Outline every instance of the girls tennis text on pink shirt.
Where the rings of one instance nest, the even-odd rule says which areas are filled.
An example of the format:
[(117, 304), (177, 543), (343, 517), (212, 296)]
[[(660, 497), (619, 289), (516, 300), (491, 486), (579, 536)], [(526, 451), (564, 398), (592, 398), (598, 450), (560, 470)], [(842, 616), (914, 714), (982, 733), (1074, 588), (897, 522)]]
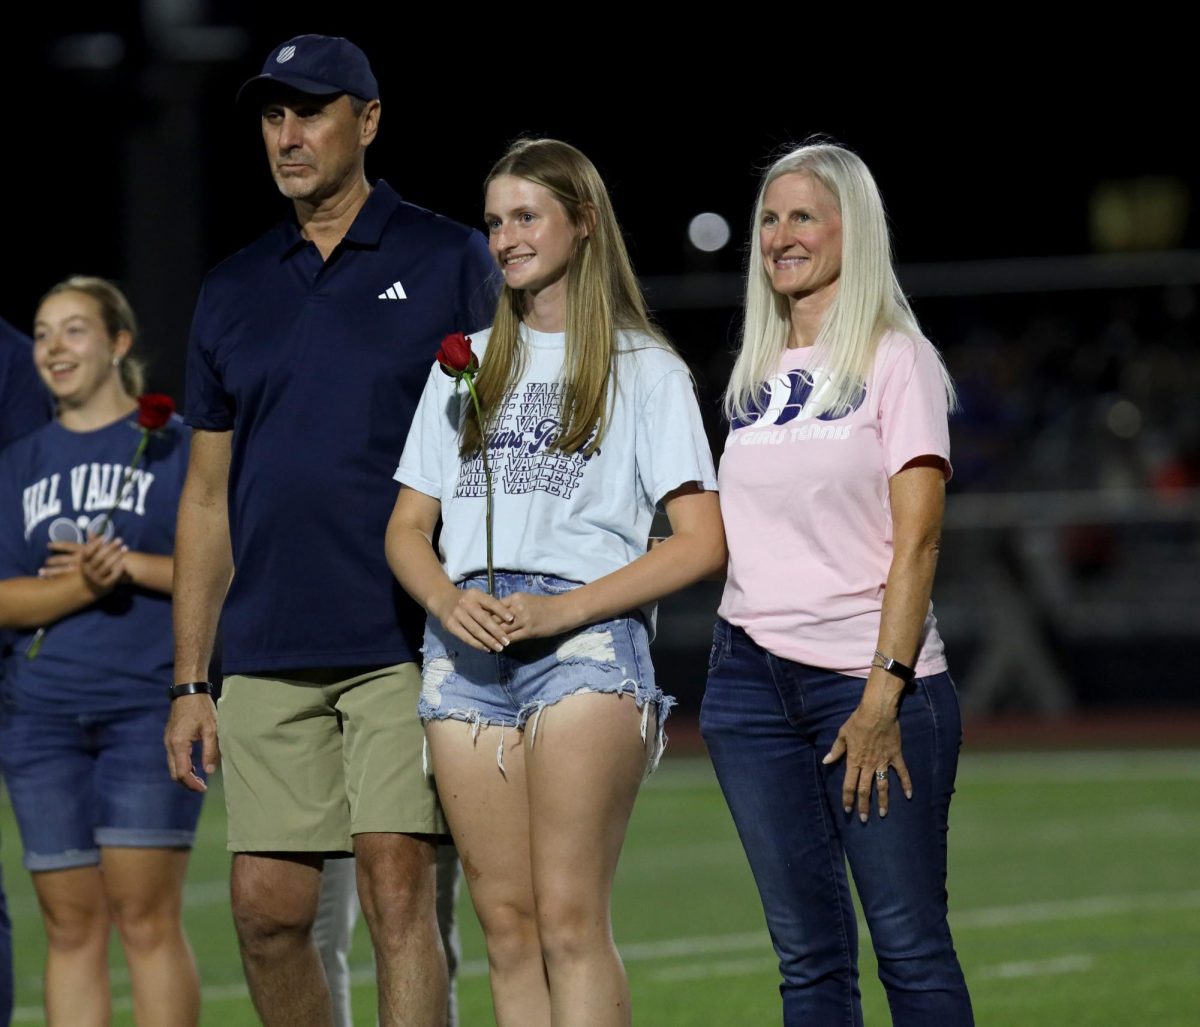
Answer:
[[(872, 371), (850, 413), (811, 415), (825, 375), (809, 366), (814, 348), (784, 349), (776, 372), (763, 391), (770, 396), (760, 414), (731, 426), (719, 470), (719, 489), (730, 554), (728, 578), (718, 613), (773, 655), (865, 679), (878, 639), (882, 602), (893, 551), (888, 479), (915, 458), (926, 455), (942, 457), (950, 474), (946, 394), (938, 355), (927, 340), (889, 332), (881, 339)], [(930, 604), (916, 663), (917, 674), (927, 676), (946, 670), (946, 660)]]

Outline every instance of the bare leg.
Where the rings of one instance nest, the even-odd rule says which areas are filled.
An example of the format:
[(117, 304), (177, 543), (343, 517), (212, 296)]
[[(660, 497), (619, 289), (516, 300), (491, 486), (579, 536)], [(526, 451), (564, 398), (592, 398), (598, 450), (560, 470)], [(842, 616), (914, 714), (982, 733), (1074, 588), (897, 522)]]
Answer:
[(102, 849), (102, 875), (113, 918), (121, 937), (131, 976), (135, 1017), (138, 1027), (189, 1027), (199, 1022), (200, 984), (194, 957), (182, 928), (182, 890), (189, 854), (186, 850), (106, 847)]
[(439, 795), (457, 845), (471, 897), (486, 937), (495, 1018), (499, 1027), (550, 1027), (550, 997), (538, 936), (530, 870), (529, 833), (524, 751), (520, 732), (507, 731), (504, 775), (496, 764), (496, 747), (502, 728), (485, 727), (474, 741), (469, 724), (449, 720), (426, 723)]
[(320, 958), (311, 935), (318, 899), (322, 858), (309, 853), (237, 853), (234, 857), (231, 883), (232, 905), (245, 973), (256, 1010), (265, 1027), (332, 1027), (331, 1001)]
[[(356, 862), (352, 859), (326, 860), (323, 871), (320, 898), (314, 929), (314, 935), (331, 991), (335, 1027), (353, 1027), (351, 1007), (351, 985), (348, 958), (359, 907), (356, 880)], [(457, 1027), (455, 977), (460, 958), (460, 946), (455, 914), (460, 879), (457, 852), (453, 844), (439, 844), (437, 855), (437, 920), (446, 956), (449, 978), (447, 1027)]]
[(426, 837), (391, 833), (363, 833), (354, 836), (360, 901), (371, 933), (375, 952), (381, 1027), (443, 1027), (446, 1021), (447, 969), (436, 917), (436, 842)]
[(541, 713), (535, 745), (526, 740), (532, 870), (540, 939), (549, 978), (554, 1027), (624, 1027), (631, 1022), (628, 982), (612, 937), (610, 909), (612, 885), (633, 804), (656, 739), (652, 724), (644, 743), (640, 735), (641, 716), (631, 695), (580, 693), (566, 698)]
[(110, 919), (99, 868), (94, 866), (33, 873), (32, 877), (42, 914), (48, 940), (44, 987), (47, 1024), (51, 1027), (104, 1027), (110, 1022), (111, 998), (107, 960)]
[(352, 1027), (350, 972), (348, 958), (359, 906), (357, 893), (355, 860), (343, 858), (326, 860), (322, 871), (318, 909), (313, 929), (314, 940), (320, 956), (330, 991), (333, 1017), (336, 1027)]

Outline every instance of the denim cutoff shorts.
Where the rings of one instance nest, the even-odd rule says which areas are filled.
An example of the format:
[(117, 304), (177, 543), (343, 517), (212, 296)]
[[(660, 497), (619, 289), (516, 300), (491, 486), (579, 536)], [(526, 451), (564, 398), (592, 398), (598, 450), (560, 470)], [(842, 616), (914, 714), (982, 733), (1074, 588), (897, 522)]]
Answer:
[[(501, 653), (486, 653), (472, 648), (446, 632), (436, 618), (427, 619), (423, 649), (423, 685), (417, 711), (422, 721), (453, 719), (471, 724), (476, 735), (483, 726), (531, 728), (531, 744), (536, 741), (537, 720), (544, 709), (571, 695), (586, 692), (631, 695), (642, 714), (642, 735), (645, 740), (652, 709), (656, 716), (656, 742), (650, 766), (655, 768), (666, 743), (664, 725), (675, 700), (658, 689), (649, 653), (649, 634), (639, 613), (587, 625), (564, 635), (512, 643)], [(579, 587), (581, 583), (549, 575), (495, 572), (495, 589), (498, 599), (517, 592), (548, 596), (561, 595)], [(476, 576), (459, 583), (457, 587), (487, 590), (486, 576)]]
[[(162, 739), (169, 709), (164, 702), (151, 709), (91, 714), (47, 714), (8, 707), (0, 727), (0, 761), (22, 838), (26, 870), (40, 872), (98, 865), (102, 847), (166, 848), (191, 849), (203, 797), (182, 787), (169, 776)], [(201, 765), (199, 745), (193, 750), (193, 764)]]

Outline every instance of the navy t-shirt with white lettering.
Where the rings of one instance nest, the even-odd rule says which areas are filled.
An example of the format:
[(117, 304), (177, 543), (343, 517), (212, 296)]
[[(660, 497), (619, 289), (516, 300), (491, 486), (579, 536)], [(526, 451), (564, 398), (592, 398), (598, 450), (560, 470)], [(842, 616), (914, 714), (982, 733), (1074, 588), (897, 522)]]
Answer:
[[(70, 432), (55, 421), (15, 442), (0, 454), (0, 578), (35, 576), (49, 554), (49, 540), (84, 542), (90, 532), (122, 538), (131, 550), (166, 555), (174, 551), (175, 515), (187, 466), (190, 432), (177, 416), (152, 437), (137, 470), (125, 476), (142, 436), (134, 415), (92, 432)], [(23, 656), (34, 638), (34, 629), (18, 631), (5, 685), (7, 701), (23, 710), (54, 713), (99, 713), (166, 705), (173, 664), (170, 595), (122, 584), (106, 597), (47, 626), (38, 657), (30, 661)], [(104, 518), (119, 496), (120, 500), (108, 524)]]
[(289, 219), (210, 272), (199, 296), (189, 348), (186, 419), (195, 429), (233, 432), (228, 504), (235, 573), (222, 613), (223, 663), (227, 673), (253, 673), (302, 668), (383, 665), (416, 660), (424, 615), (395, 582), (384, 557), (384, 536), (398, 486), (391, 480), (433, 357), (445, 334), (482, 328), (493, 320), (499, 279), (482, 234), (406, 202), (381, 181), (327, 262)]

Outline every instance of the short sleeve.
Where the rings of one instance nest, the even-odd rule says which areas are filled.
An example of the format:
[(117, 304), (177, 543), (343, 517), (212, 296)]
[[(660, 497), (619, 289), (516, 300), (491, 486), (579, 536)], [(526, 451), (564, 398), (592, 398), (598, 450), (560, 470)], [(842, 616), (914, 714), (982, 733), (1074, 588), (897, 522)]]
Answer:
[(447, 397), (444, 383), (449, 381), (435, 362), (430, 372), (410, 428), (402, 455), (394, 477), (400, 483), (439, 500), (443, 500), (444, 462), (447, 450), (457, 437), (457, 422), (452, 419), (459, 407), (458, 396), (453, 394)]
[(34, 368), (31, 345), (25, 336), (0, 320), (0, 345), (3, 349), (0, 359), (0, 448), (40, 427), (49, 421), (53, 415), (53, 407), (48, 393)]
[(192, 322), (186, 364), (185, 419), (188, 425), (202, 430), (225, 431), (233, 428), (235, 407), (232, 396), (226, 391), (215, 360), (215, 347), (218, 340), (218, 326), (209, 307), (208, 282), (202, 287)]
[(900, 347), (882, 383), (879, 405), (880, 430), (886, 471), (889, 478), (915, 458), (928, 455), (937, 456), (945, 461), (947, 480), (952, 472), (950, 462), (947, 395), (941, 362), (932, 344), (924, 340), (914, 340)]
[(24, 538), (24, 523), (22, 501), (22, 491), (11, 449), (6, 456), (0, 458), (0, 580), (29, 575), (37, 570), (29, 568), (29, 549)]
[(502, 281), (499, 269), (489, 250), (486, 240), (480, 232), (472, 230), (465, 247), (459, 276), (459, 295), (456, 313), (456, 328), (466, 334), (479, 331), (493, 324)]
[(189, 461), (192, 431), (178, 415), (173, 415), (169, 424), (169, 429), (161, 435), (159, 441), (164, 451), (159, 458), (169, 465), (173, 499), (163, 525), (166, 536), (169, 541), (169, 552), (174, 552), (178, 501), (185, 483)]
[(706, 491), (716, 491), (717, 485), (712, 458), (689, 373), (683, 367), (666, 372), (652, 389), (642, 405), (635, 444), (638, 477), (644, 491), (656, 505), (668, 493), (686, 482), (696, 482)]

